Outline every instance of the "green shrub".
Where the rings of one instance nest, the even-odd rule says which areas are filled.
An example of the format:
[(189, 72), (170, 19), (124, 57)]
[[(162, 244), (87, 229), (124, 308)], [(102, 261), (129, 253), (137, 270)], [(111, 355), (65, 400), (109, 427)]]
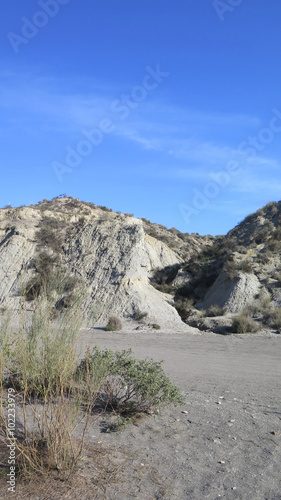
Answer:
[(110, 209), (105, 206), (98, 206), (98, 208), (106, 212), (112, 212), (112, 209)]
[(152, 328), (158, 330), (162, 329), (160, 328), (162, 327), (158, 324), (154, 323), (153, 325), (152, 323)]
[(118, 316), (113, 315), (111, 317), (110, 315), (106, 328), (105, 326), (105, 331), (118, 331), (122, 329), (123, 327), (121, 320), (117, 317)]
[(234, 317), (233, 316), (232, 324), (232, 328), (235, 334), (236, 333), (255, 333), (260, 329), (258, 324), (247, 314), (241, 313), (241, 314)]
[(88, 373), (94, 381), (94, 385), (97, 389), (101, 402), (107, 410), (116, 412), (121, 415), (126, 416), (142, 412), (147, 412), (161, 405), (166, 405), (170, 403), (177, 404), (183, 404), (183, 399), (178, 388), (174, 386), (165, 374), (161, 366), (162, 362), (158, 362), (151, 360), (137, 360), (133, 358), (131, 350), (116, 352), (107, 349), (103, 351), (96, 347), (86, 360), (82, 360), (76, 374), (84, 376)]

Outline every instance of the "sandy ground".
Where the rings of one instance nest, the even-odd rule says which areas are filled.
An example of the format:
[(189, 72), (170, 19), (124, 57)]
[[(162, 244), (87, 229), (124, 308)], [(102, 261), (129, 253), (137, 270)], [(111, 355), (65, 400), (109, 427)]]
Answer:
[[(38, 486), (37, 492), (24, 494), (24, 489), (18, 498), (42, 499), (74, 499), (161, 500), (214, 500), (218, 499), (235, 500), (281, 500), (281, 335), (268, 334), (236, 335), (221, 336), (210, 333), (199, 334), (180, 332), (174, 334), (160, 331), (106, 332), (100, 329), (86, 331), (79, 346), (83, 351), (88, 344), (118, 350), (132, 348), (135, 356), (140, 358), (151, 357), (157, 360), (164, 360), (163, 368), (172, 381), (180, 387), (186, 399), (182, 407), (169, 407), (158, 415), (152, 415), (135, 424), (130, 424), (122, 431), (107, 434), (103, 430), (101, 419), (94, 419), (87, 433), (87, 445), (83, 468), (80, 472), (86, 480), (86, 484), (75, 483), (56, 492), (53, 483)], [(109, 451), (108, 456), (112, 457), (114, 479), (110, 482), (106, 473), (102, 486), (97, 494), (93, 480), (97, 467), (90, 450), (96, 446)]]
[(161, 415), (150, 417), (138, 425), (128, 425), (124, 431), (107, 435), (95, 429), (96, 439), (106, 446), (129, 453), (128, 475), (131, 479), (127, 492), (125, 484), (120, 492), (108, 493), (108, 498), (168, 499), (213, 500), (217, 499), (266, 500), (281, 500), (281, 335), (268, 335), (264, 334), (223, 336), (210, 333), (202, 334), (143, 332), (112, 333), (96, 330), (86, 334), (86, 344), (91, 340), (97, 345), (115, 350), (131, 348), (138, 358), (151, 357), (157, 360), (164, 360), (164, 370), (182, 390), (187, 402), (181, 407), (167, 409)]

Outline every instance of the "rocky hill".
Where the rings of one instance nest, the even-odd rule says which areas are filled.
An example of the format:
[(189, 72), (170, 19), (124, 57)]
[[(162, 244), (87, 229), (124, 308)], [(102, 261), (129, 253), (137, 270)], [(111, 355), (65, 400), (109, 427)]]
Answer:
[(87, 317), (95, 324), (104, 324), (111, 313), (119, 316), (126, 322), (135, 321), (170, 328), (180, 328), (184, 326), (183, 322), (198, 326), (198, 317), (220, 315), (227, 313), (239, 313), (249, 306), (256, 307), (256, 315), (264, 314), (265, 304), (278, 308), (281, 303), (281, 268), (280, 264), (281, 236), (281, 203), (271, 203), (246, 219), (225, 236), (215, 237), (181, 233), (174, 228), (169, 229), (144, 219), (137, 219), (131, 214), (116, 213), (110, 209), (69, 197), (58, 197), (50, 201), (44, 200), (37, 205), (15, 208), (8, 207), (0, 210), (0, 308), (19, 312), (24, 296), (29, 312), (33, 310), (35, 300), (48, 282), (48, 292), (53, 299), (57, 310), (70, 306), (77, 293), (83, 292), (83, 308)]
[(55, 295), (57, 307), (66, 307), (71, 304), (75, 290), (82, 288), (84, 293), (83, 308), (92, 321), (104, 323), (109, 315), (113, 313), (127, 320), (146, 318), (147, 323), (164, 324), (169, 327), (182, 326), (181, 318), (173, 305), (172, 296), (157, 291), (150, 283), (150, 276), (158, 269), (180, 265), (183, 261), (183, 256), (190, 256), (204, 245), (204, 238), (191, 237), (188, 245), (177, 235), (162, 226), (134, 218), (131, 214), (116, 213), (109, 209), (75, 199), (58, 197), (50, 201), (45, 200), (36, 206), (0, 209), (0, 304), (2, 309), (9, 309), (17, 313), (23, 296), (27, 299), (28, 309), (32, 310), (34, 300), (46, 280), (51, 283), (49, 292)]

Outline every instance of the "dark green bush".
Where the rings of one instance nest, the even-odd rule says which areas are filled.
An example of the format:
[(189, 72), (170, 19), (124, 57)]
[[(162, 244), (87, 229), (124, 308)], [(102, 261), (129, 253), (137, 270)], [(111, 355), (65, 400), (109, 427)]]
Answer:
[(151, 411), (153, 408), (171, 403), (175, 404), (183, 404), (183, 399), (179, 390), (168, 378), (165, 374), (162, 368), (162, 362), (157, 362), (153, 360), (137, 360), (133, 358), (131, 350), (116, 352), (107, 349), (103, 351), (96, 347), (92, 354), (88, 354), (85, 360), (82, 360), (77, 370), (77, 376), (86, 378), (90, 376), (94, 380), (94, 384), (100, 396), (100, 401), (108, 410), (117, 412), (122, 415), (130, 415), (135, 413)]

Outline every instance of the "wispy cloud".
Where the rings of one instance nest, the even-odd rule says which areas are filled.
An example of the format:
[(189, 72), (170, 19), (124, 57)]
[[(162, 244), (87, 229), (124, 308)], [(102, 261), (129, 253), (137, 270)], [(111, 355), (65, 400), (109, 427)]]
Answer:
[[(262, 174), (264, 168), (280, 173), (280, 162), (270, 155), (270, 150), (253, 158), (240, 152), (232, 136), (241, 138), (241, 128), (247, 134), (258, 129), (262, 124), (259, 117), (240, 113), (226, 113), (205, 111), (188, 108), (186, 109), (168, 104), (156, 96), (141, 103), (124, 122), (115, 115), (113, 136), (123, 141), (130, 141), (142, 149), (159, 152), (166, 157), (166, 165), (159, 169), (156, 175), (177, 180), (206, 182), (212, 173), (225, 168), (229, 161), (237, 161), (241, 167), (243, 175), (233, 180), (229, 189), (239, 192), (256, 192), (265, 186), (263, 179), (257, 179), (257, 173)], [(83, 128), (95, 128), (101, 119), (112, 115), (111, 105), (126, 89), (88, 78), (66, 80), (60, 77), (52, 78), (37, 76), (28, 71), (19, 75), (2, 69), (2, 75), (0, 106), (2, 110), (2, 120), (0, 124), (0, 134), (18, 127), (30, 131), (35, 123), (39, 124), (38, 133), (42, 131), (57, 134), (80, 134)], [(279, 184), (274, 181), (270, 189), (279, 190)], [(226, 130), (229, 135), (225, 138)]]

